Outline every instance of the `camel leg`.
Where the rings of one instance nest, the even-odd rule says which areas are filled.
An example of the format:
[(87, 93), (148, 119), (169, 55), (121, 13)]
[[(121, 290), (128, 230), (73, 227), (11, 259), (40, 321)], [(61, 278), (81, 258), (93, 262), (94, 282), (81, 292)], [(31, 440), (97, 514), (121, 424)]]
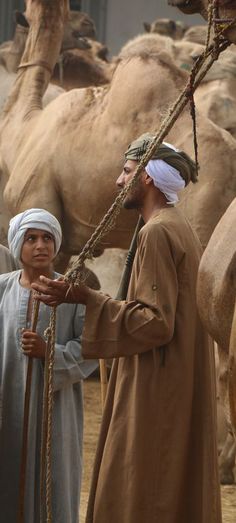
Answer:
[[(218, 345), (217, 388), (218, 403), (217, 407), (218, 415), (218, 440), (220, 435), (222, 435), (221, 448), (219, 455), (219, 471), (221, 484), (230, 484), (234, 483), (234, 475), (233, 471), (235, 464), (235, 444), (232, 432), (229, 398), (228, 392), (229, 382), (229, 360), (227, 352)], [(223, 426), (224, 430), (221, 430)]]
[(236, 441), (236, 304), (235, 302), (234, 312), (231, 331), (230, 339), (229, 354), (229, 381), (228, 390), (229, 398), (230, 416), (233, 432)]
[(233, 484), (235, 480), (234, 476), (234, 472), (236, 452), (236, 443), (233, 434), (229, 431), (226, 439), (221, 453), (219, 456), (219, 467), (220, 483), (224, 485), (228, 485)]

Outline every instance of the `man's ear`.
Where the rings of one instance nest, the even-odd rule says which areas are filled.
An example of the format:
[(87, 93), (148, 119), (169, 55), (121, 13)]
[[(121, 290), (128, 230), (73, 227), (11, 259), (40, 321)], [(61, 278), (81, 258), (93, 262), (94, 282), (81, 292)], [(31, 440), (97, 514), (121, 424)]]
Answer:
[(146, 171), (145, 169), (144, 172), (144, 181), (146, 185), (148, 185), (152, 183), (153, 183), (153, 181), (151, 177), (150, 177)]

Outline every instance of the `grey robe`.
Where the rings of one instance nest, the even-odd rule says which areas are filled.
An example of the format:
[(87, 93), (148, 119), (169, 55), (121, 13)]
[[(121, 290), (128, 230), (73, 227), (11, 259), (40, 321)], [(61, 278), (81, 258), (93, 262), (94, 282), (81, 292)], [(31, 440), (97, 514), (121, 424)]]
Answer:
[(0, 274), (7, 273), (11, 271), (13, 271), (19, 268), (20, 267), (9, 251), (6, 247), (0, 244)]
[[(84, 314), (84, 306), (63, 304), (57, 308), (57, 323), (54, 374), (54, 395), (52, 449), (52, 483), (53, 523), (77, 523), (81, 481), (83, 418), (83, 406), (81, 380), (89, 375), (98, 366), (96, 361), (84, 361), (81, 355), (80, 338)], [(30, 291), (19, 284), (20, 270), (0, 276), (0, 407), (0, 510), (2, 523), (16, 523), (17, 511), (23, 416), (25, 386), (28, 358), (22, 353), (20, 345), (21, 329), (26, 327), (27, 308)], [(42, 360), (34, 359), (32, 381), (26, 489), (25, 523), (39, 523), (39, 495), (40, 446), (43, 373)], [(36, 331), (42, 336), (48, 324), (50, 309), (46, 305), (40, 304), (39, 320)]]

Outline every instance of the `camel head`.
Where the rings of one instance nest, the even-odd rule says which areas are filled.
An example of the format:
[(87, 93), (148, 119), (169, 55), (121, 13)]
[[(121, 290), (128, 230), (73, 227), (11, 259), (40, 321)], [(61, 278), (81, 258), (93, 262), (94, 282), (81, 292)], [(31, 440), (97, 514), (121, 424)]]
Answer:
[(67, 23), (67, 27), (70, 28), (72, 35), (77, 36), (84, 37), (95, 38), (96, 34), (96, 30), (94, 22), (88, 15), (87, 13), (75, 11), (71, 10), (69, 14), (68, 22)]
[[(92, 48), (90, 43), (89, 45), (87, 38), (94, 38), (95, 34), (95, 25), (92, 19), (85, 13), (74, 11), (70, 11), (64, 26), (64, 30), (62, 43), (61, 52), (71, 49), (81, 49), (83, 50)], [(27, 10), (23, 13), (19, 12), (20, 11), (15, 11), (15, 18), (16, 24), (15, 35), (17, 38), (17, 45), (19, 42), (19, 35), (20, 33), (22, 52), (23, 52), (27, 37), (30, 24), (30, 19), (27, 17), (29, 16)]]
[(74, 11), (70, 11), (68, 19), (64, 27), (64, 32), (62, 46), (62, 51), (70, 49), (88, 49), (91, 47), (86, 39), (86, 37), (94, 39), (96, 33), (95, 26), (94, 22), (86, 13)]
[(184, 13), (187, 14), (191, 14), (198, 13), (202, 14), (203, 17), (204, 15), (204, 11), (206, 15), (208, 0), (168, 0), (168, 5), (170, 5), (174, 7), (176, 7)]
[[(45, 12), (45, 10), (52, 13), (57, 12), (57, 20), (61, 19), (63, 24), (68, 18), (70, 9), (69, 4), (69, 0), (44, 0), (43, 4), (41, 0), (25, 0), (25, 15), (30, 25), (34, 20), (39, 19), (41, 13)], [(58, 17), (58, 14), (60, 14), (60, 17)]]
[(152, 22), (151, 24), (146, 22), (143, 23), (144, 28), (146, 32), (151, 32), (158, 33), (165, 36), (168, 36), (174, 39), (181, 39), (187, 29), (187, 26), (183, 23), (179, 21), (175, 21), (170, 19), (163, 19), (159, 18)]
[[(217, 13), (217, 18), (216, 20), (220, 25), (228, 23), (232, 21), (236, 18), (236, 4), (235, 0), (168, 0), (168, 4), (172, 6), (176, 7), (186, 14), (200, 13), (207, 21), (208, 8), (210, 3), (214, 3)], [(236, 43), (236, 19), (233, 27), (226, 31), (225, 35), (232, 43)]]

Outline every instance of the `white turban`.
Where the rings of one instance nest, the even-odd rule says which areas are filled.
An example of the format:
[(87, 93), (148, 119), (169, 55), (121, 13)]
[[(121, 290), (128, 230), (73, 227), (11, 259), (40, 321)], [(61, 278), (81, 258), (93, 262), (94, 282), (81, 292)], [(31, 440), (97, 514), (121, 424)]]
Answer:
[(16, 259), (20, 259), (22, 246), (24, 241), (25, 232), (29, 229), (38, 229), (43, 230), (49, 232), (53, 236), (55, 243), (55, 255), (59, 251), (62, 239), (62, 233), (60, 224), (56, 218), (50, 213), (43, 209), (33, 208), (18, 214), (10, 220), (9, 228), (8, 233), (8, 242), (11, 253)]
[[(176, 204), (179, 200), (177, 193), (185, 187), (185, 182), (177, 169), (171, 166), (163, 160), (155, 159), (149, 161), (145, 169), (148, 174), (153, 180), (155, 186), (165, 195), (167, 199), (169, 204)], [(162, 142), (167, 146), (177, 152), (179, 151), (172, 145), (166, 142)]]

